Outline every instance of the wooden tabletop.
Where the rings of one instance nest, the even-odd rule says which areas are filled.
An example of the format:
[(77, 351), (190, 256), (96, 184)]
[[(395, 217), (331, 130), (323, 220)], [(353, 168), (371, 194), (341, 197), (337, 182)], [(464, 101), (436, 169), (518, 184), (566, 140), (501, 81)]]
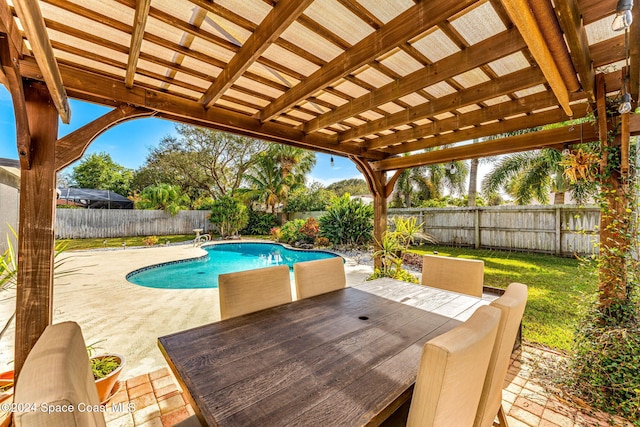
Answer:
[(422, 348), (426, 341), (447, 331), (470, 316), (477, 307), (488, 302), (473, 297), (388, 279), (378, 279), (359, 286), (333, 292), (262, 311), (210, 324), (159, 338), (159, 346), (182, 387), (190, 394), (193, 407), (199, 417), (210, 426), (296, 425), (301, 426), (346, 426), (377, 425), (411, 396)]

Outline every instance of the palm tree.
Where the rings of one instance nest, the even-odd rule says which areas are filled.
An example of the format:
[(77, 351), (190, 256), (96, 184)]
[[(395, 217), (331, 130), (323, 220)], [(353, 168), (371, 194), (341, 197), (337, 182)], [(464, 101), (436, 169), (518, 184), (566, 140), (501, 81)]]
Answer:
[(135, 205), (140, 209), (160, 209), (169, 213), (173, 216), (183, 209), (188, 209), (190, 200), (181, 190), (179, 186), (163, 183), (146, 187), (140, 194), (140, 199)]
[(453, 194), (461, 194), (464, 190), (464, 184), (468, 171), (467, 165), (461, 161), (445, 164), (437, 164), (406, 169), (402, 173), (396, 183), (396, 192), (397, 197), (404, 198), (404, 207), (411, 207), (412, 201), (412, 196), (417, 195), (421, 200), (436, 199), (440, 199), (446, 189)]
[(311, 151), (286, 145), (278, 144), (272, 144), (268, 151), (278, 164), (282, 175), (283, 179), (287, 179), (291, 175), (295, 175), (295, 181), (300, 181), (304, 182), (304, 178), (312, 169), (316, 162), (315, 153)]
[(590, 189), (583, 183), (570, 184), (564, 175), (563, 167), (559, 163), (562, 159), (562, 154), (556, 149), (546, 149), (513, 154), (503, 157), (496, 166), (485, 178), (482, 184), (483, 191), (487, 194), (494, 194), (502, 189), (514, 197), (517, 204), (523, 205), (528, 204), (535, 199), (544, 204), (549, 203), (549, 192), (555, 193), (554, 204), (560, 204), (564, 203), (565, 192), (570, 192), (575, 200), (579, 203), (584, 203), (590, 194)]
[(250, 200), (258, 201), (265, 204), (267, 208), (267, 212), (275, 213), (276, 206), (287, 196), (290, 189), (287, 180), (283, 179), (281, 171), (275, 157), (265, 153), (259, 157), (257, 162), (245, 177), (250, 186), (250, 188), (243, 191), (246, 198)]

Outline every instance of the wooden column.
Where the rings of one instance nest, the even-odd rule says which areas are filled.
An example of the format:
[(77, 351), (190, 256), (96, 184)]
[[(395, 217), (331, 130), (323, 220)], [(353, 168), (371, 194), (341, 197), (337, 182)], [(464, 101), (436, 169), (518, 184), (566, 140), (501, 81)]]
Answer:
[(606, 89), (603, 75), (599, 73), (596, 77), (596, 98), (598, 118), (598, 124), (602, 153), (600, 186), (602, 195), (600, 218), (600, 243), (599, 282), (598, 287), (600, 308), (604, 310), (619, 307), (619, 303), (627, 300), (627, 272), (625, 256), (632, 247), (631, 237), (629, 233), (631, 224), (631, 215), (626, 210), (630, 205), (630, 195), (628, 186), (620, 169), (623, 162), (617, 165), (611, 159), (619, 158), (621, 151), (621, 142), (629, 137), (629, 127), (623, 127), (622, 132), (627, 132), (626, 136), (612, 135), (618, 124), (620, 117), (607, 117), (605, 101)]
[[(398, 169), (391, 179), (387, 183), (385, 171), (374, 171), (369, 163), (366, 159), (354, 156), (349, 157), (356, 164), (359, 170), (363, 173), (374, 199), (374, 251), (380, 250), (381, 246), (382, 237), (387, 228), (387, 219), (388, 213), (387, 204), (387, 200), (393, 190), (395, 184), (404, 169)], [(374, 257), (374, 267), (378, 268), (382, 265), (380, 257)]]
[(14, 369), (18, 376), (27, 355), (46, 327), (52, 320), (52, 306), (55, 208), (56, 188), (55, 163), (55, 146), (58, 128), (58, 114), (45, 84), (38, 82), (31, 82), (24, 86), (25, 99), (31, 138), (31, 168), (21, 168), (21, 179), (17, 286), (15, 349)]

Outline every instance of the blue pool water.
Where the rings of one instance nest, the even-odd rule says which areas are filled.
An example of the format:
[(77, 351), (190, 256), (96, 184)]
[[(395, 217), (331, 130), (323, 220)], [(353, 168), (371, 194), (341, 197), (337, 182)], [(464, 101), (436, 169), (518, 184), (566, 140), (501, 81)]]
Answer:
[(202, 247), (207, 251), (207, 256), (198, 259), (173, 262), (146, 267), (128, 274), (126, 279), (135, 284), (148, 287), (178, 289), (209, 288), (217, 288), (219, 274), (241, 271), (279, 265), (288, 265), (291, 270), (294, 263), (336, 257), (337, 255), (328, 252), (295, 250), (289, 249), (279, 244), (265, 243), (227, 243)]

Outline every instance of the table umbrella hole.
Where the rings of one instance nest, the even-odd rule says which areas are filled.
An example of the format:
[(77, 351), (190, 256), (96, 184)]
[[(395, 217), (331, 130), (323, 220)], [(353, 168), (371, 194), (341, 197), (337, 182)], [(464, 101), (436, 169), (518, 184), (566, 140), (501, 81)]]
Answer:
[(367, 316), (359, 316), (358, 319), (363, 320), (367, 320), (370, 318)]

